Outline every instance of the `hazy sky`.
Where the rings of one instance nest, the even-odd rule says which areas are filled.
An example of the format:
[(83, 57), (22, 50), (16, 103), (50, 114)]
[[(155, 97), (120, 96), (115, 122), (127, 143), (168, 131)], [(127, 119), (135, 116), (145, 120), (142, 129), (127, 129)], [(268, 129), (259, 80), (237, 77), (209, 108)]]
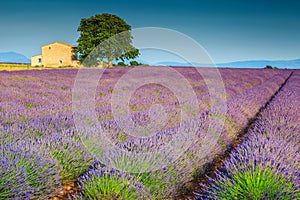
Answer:
[(145, 27), (161, 27), (173, 29), (183, 33), (194, 39), (206, 49), (215, 62), (224, 62), (240, 60), (261, 59), (293, 59), (300, 58), (300, 1), (296, 0), (189, 0), (182, 1), (178, 0), (79, 0), (53, 0), (49, 1), (41, 0), (1, 0), (0, 5), (0, 52), (14, 51), (23, 54), (28, 57), (40, 53), (40, 46), (56, 41), (61, 41), (76, 45), (78, 37), (77, 28), (81, 19), (97, 14), (110, 13), (118, 15), (134, 28)]

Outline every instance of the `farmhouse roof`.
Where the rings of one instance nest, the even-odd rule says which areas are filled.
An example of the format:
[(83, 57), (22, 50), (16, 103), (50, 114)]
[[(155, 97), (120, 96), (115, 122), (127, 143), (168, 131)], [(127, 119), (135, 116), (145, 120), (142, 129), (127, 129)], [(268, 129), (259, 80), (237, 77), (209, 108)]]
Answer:
[(55, 42), (53, 43), (41, 46), (42, 47), (43, 47), (55, 44), (60, 44), (68, 47), (75, 48), (75, 46), (62, 42)]
[(42, 54), (38, 54), (38, 55), (31, 56), (31, 57), (35, 57), (42, 56)]

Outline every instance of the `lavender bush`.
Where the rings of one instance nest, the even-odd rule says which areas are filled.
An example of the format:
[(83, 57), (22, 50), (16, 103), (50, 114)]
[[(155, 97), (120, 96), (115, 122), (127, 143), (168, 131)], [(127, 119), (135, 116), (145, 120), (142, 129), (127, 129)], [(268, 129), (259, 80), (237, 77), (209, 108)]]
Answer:
[(73, 196), (76, 199), (99, 199), (103, 200), (108, 199), (106, 200), (115, 199), (151, 199), (148, 189), (144, 188), (142, 184), (136, 181), (134, 177), (129, 174), (125, 172), (121, 172), (114, 169), (110, 169), (103, 167), (99, 164), (95, 164), (92, 169), (91, 169), (85, 174), (79, 178), (78, 186), (81, 188), (81, 192)]
[(2, 140), (0, 142), (0, 199), (43, 199), (48, 198), (56, 194), (58, 185), (60, 187), (58, 172), (55, 166), (55, 162), (51, 160), (46, 160), (36, 154), (38, 152), (26, 152), (21, 149), (16, 143), (9, 143)]
[(201, 199), (296, 199), (300, 197), (299, 162), (300, 158), (299, 154), (300, 150), (299, 143), (299, 112), (297, 111), (299, 107), (299, 84), (300, 78), (299, 73), (295, 72), (285, 85), (268, 105), (260, 114), (253, 127), (243, 141), (243, 143), (232, 152), (228, 160), (224, 161), (224, 166), (216, 172), (216, 179), (209, 178), (210, 182), (209, 187), (205, 186), (205, 194), (198, 198)]

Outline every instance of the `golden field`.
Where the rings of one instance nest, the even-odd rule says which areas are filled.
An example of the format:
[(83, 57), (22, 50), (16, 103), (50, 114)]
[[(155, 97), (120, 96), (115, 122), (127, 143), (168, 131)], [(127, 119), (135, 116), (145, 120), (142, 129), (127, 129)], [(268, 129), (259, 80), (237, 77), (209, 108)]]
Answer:
[(0, 71), (4, 71), (2, 70), (9, 71), (24, 70), (38, 69), (42, 69), (39, 67), (33, 67), (29, 64), (16, 64), (4, 63), (0, 63)]
[[(0, 71), (10, 71), (27, 70), (34, 70), (35, 68), (35, 70), (39, 69), (37, 70), (48, 69), (53, 69), (53, 67), (48, 67), (36, 66), (32, 66), (29, 64), (22, 64), (6, 63), (0, 63)], [(74, 68), (80, 68), (78, 67), (66, 66), (62, 66), (60, 67), (55, 68), (57, 69)]]

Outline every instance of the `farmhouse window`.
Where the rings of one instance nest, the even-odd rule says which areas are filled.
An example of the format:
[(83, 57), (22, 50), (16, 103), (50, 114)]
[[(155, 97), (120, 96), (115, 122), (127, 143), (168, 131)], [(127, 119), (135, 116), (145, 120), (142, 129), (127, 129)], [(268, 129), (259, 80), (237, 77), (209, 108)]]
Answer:
[(38, 63), (41, 63), (42, 61), (42, 59), (40, 58), (38, 58)]
[(47, 48), (50, 50), (51, 50), (51, 47)]
[(60, 59), (59, 64), (62, 64), (64, 62), (61, 60)]

